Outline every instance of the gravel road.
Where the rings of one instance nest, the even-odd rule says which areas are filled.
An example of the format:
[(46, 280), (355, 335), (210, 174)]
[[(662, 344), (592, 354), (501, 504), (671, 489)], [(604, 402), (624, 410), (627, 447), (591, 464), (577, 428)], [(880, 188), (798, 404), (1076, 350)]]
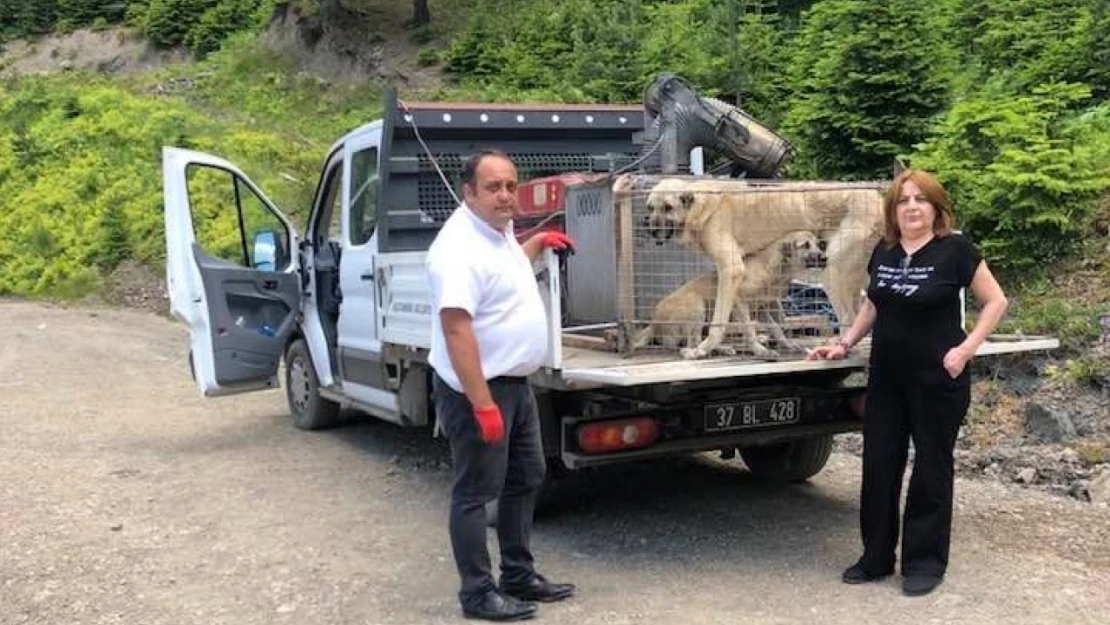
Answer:
[[(306, 433), (293, 429), (280, 391), (209, 400), (199, 398), (189, 378), (183, 327), (156, 315), (127, 310), (49, 305), (0, 300), (0, 428), (0, 537), (0, 624), (246, 625), (251, 624), (425, 624), (461, 622), (446, 530), (449, 460), (443, 444), (420, 432), (362, 419), (328, 432)], [(839, 572), (857, 556), (858, 458), (839, 454), (808, 484), (776, 488), (754, 484), (738, 461), (726, 463), (709, 456), (598, 471), (564, 486), (565, 507), (537, 521), (533, 542), (543, 573), (579, 584), (580, 594), (568, 602), (542, 606), (539, 621), (555, 624), (700, 623), (960, 623), (1055, 624), (1106, 623), (1110, 596), (1110, 508), (993, 482), (959, 479), (952, 563), (944, 586), (925, 598), (902, 597), (898, 578), (863, 587), (840, 584)]]

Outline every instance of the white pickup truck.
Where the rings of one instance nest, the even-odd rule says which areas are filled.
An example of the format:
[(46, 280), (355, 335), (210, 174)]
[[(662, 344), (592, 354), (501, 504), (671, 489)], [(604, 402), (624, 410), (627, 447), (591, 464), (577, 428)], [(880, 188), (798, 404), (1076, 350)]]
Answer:
[[(434, 426), (427, 363), (432, 314), (423, 263), (426, 249), (456, 203), (451, 189), (468, 153), (494, 146), (513, 154), (523, 179), (573, 172), (609, 172), (643, 160), (640, 134), (650, 120), (641, 107), (403, 103), (389, 93), (382, 118), (351, 131), (329, 149), (303, 236), (241, 169), (221, 158), (170, 146), (163, 149), (167, 275), (172, 311), (190, 330), (190, 363), (199, 393), (211, 397), (277, 387), (281, 360), (288, 403), (296, 427), (312, 430), (334, 424), (344, 406), (404, 426)], [(866, 349), (837, 362), (761, 361), (722, 357), (691, 361), (667, 353), (631, 354), (567, 339), (576, 289), (567, 287), (569, 262), (548, 252), (537, 270), (550, 325), (547, 361), (533, 379), (540, 407), (545, 451), (554, 471), (715, 449), (730, 457), (738, 450), (753, 473), (784, 480), (804, 480), (820, 471), (830, 454), (833, 434), (860, 429), (864, 388), (844, 381), (866, 369)], [(1043, 337), (991, 337), (979, 354), (1057, 348), (1057, 340)], [(590, 249), (579, 250), (573, 262), (590, 263)]]

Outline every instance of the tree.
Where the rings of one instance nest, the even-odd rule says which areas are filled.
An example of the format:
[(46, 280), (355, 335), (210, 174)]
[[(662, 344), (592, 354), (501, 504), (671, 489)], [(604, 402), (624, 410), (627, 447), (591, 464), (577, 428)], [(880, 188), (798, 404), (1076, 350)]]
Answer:
[(789, 78), (796, 95), (784, 123), (783, 133), (798, 147), (798, 157), (792, 165), (794, 175), (839, 179), (887, 178), (894, 159), (925, 138), (930, 121), (946, 105), (949, 50), (924, 8), (912, 0), (826, 0), (813, 7), (794, 48)]
[(58, 17), (58, 8), (56, 0), (38, 0), (32, 3), (25, 0), (0, 0), (0, 39), (11, 37), (23, 37), (40, 34), (48, 31), (53, 27)]
[(1099, 192), (1110, 183), (1106, 172), (1110, 162), (1110, 111), (1097, 109), (1074, 119), (1070, 112), (1091, 95), (1087, 85), (1062, 83), (1037, 87), (1030, 94), (1010, 95), (995, 89), (957, 103), (941, 119), (932, 136), (913, 154), (912, 165), (934, 171), (950, 191), (961, 228), (975, 240), (986, 256), (1003, 270), (1035, 271), (1065, 256), (1083, 240), (1082, 234)]
[(1103, 1), (1097, 3), (1095, 11), (1091, 14), (1091, 26), (1088, 32), (1090, 40), (1085, 47), (1086, 53), (1086, 82), (1091, 85), (1094, 96), (1101, 100), (1110, 99), (1110, 2)]

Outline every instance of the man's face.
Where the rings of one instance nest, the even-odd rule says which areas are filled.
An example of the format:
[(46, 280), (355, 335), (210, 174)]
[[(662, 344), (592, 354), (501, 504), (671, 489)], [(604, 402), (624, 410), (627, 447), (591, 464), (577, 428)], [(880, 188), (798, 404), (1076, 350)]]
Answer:
[(517, 206), (517, 170), (512, 162), (504, 158), (496, 156), (485, 156), (479, 163), (476, 169), (473, 184), (463, 185), (464, 197), (467, 205), (481, 218), (494, 228), (500, 231), (504, 230), (511, 219)]

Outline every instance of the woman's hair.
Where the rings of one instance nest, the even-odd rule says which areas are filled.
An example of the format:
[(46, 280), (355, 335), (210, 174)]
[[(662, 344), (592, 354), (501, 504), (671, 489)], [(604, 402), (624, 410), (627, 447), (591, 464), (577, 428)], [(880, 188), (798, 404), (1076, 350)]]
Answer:
[(911, 181), (916, 184), (934, 208), (936, 213), (933, 229), (936, 236), (946, 236), (952, 233), (955, 221), (948, 193), (933, 174), (920, 169), (907, 169), (895, 177), (887, 190), (884, 206), (885, 230), (884, 238), (888, 244), (897, 243), (901, 236), (897, 220), (897, 206), (905, 182)]

